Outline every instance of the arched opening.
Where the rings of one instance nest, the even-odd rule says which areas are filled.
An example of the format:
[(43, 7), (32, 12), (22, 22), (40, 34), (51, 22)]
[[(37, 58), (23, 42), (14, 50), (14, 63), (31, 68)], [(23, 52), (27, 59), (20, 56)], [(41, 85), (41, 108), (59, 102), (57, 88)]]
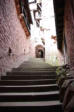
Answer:
[(45, 48), (41, 45), (37, 45), (35, 49), (36, 58), (45, 58)]
[(38, 53), (39, 57), (42, 58), (43, 58), (43, 50), (39, 50)]

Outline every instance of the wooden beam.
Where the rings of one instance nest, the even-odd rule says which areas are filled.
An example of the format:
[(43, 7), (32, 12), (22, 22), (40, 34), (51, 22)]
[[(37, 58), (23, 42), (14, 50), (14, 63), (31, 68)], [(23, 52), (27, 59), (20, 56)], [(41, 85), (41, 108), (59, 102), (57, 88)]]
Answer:
[(24, 22), (23, 14), (21, 14), (21, 9), (20, 11), (21, 8), (20, 7), (19, 0), (15, 0), (15, 4), (17, 12), (18, 18), (19, 19), (21, 24), (23, 28), (27, 38), (30, 36), (30, 32), (27, 27), (26, 24), (25, 20)]
[(36, 3), (36, 0), (31, 1), (33, 2), (29, 2), (29, 4), (33, 4)]
[(59, 14), (63, 12), (64, 12), (64, 8), (60, 8), (56, 10), (56, 13)]
[(62, 17), (57, 17), (57, 21), (56, 19), (57, 23), (60, 23), (64, 21), (64, 18)]
[(61, 27), (61, 28), (65, 25), (62, 23), (57, 23), (57, 27)]

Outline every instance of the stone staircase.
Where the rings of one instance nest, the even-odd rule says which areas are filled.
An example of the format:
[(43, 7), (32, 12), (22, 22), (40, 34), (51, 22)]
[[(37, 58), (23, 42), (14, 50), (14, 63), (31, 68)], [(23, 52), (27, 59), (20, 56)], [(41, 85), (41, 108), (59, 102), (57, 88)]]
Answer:
[(0, 111), (3, 112), (17, 112), (19, 111), (26, 112), (30, 111), (28, 112), (63, 112), (61, 102), (60, 104), (59, 97), (59, 89), (56, 83), (56, 72), (55, 74), (56, 67), (51, 67), (42, 60), (38, 59), (32, 59), (29, 61), (24, 63), (18, 68), (14, 68), (12, 72), (8, 72), (6, 76), (2, 76), (1, 78), (0, 85)]

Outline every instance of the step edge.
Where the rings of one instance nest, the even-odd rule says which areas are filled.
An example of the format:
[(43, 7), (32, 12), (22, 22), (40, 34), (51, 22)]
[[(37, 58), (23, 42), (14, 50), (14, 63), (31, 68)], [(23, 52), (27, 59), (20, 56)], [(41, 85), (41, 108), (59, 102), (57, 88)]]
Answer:
[(56, 100), (57, 101), (41, 101), (37, 102), (39, 101), (35, 102), (37, 101), (31, 102), (0, 102), (0, 107), (5, 107), (3, 106), (10, 107), (23, 106), (21, 107), (26, 106), (32, 106), (30, 107), (37, 106), (48, 106), (61, 105), (60, 101)]

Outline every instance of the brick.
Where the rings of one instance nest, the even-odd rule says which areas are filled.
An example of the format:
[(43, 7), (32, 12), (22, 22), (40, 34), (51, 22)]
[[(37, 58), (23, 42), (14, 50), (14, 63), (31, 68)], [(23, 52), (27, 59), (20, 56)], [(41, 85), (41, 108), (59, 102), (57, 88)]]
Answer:
[[(19, 56), (25, 55), (24, 56), (25, 59), (26, 55), (29, 55), (30, 41), (29, 37), (28, 39), (27, 39), (24, 31), (20, 22), (19, 18), (18, 18), (15, 4), (14, 0), (0, 0), (0, 74), (4, 73), (5, 72), (9, 69), (13, 67), (13, 65), (16, 61), (16, 59), (18, 63), (19, 60), (17, 60)], [(12, 51), (12, 55), (11, 57), (9, 56), (8, 55), (9, 47), (10, 47)]]

